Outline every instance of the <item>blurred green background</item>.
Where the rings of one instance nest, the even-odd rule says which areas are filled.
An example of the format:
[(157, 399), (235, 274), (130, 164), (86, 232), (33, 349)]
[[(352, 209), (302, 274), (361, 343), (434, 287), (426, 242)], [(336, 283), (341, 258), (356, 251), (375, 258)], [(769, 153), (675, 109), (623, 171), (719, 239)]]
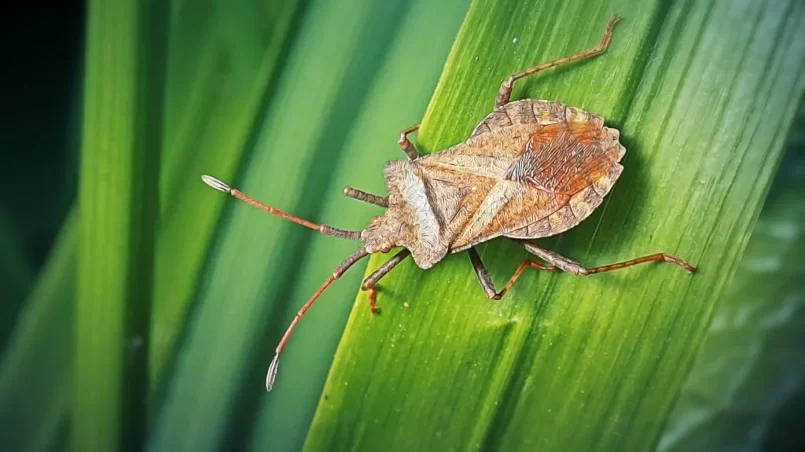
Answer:
[[(383, 194), (383, 162), (402, 157), (395, 143), (399, 130), (421, 121), (471, 0), (194, 0), (166, 2), (68, 2), (46, 9), (20, 3), (1, 20), (7, 68), (4, 73), (2, 150), (5, 188), (0, 198), (0, 450), (115, 450), (122, 443), (132, 450), (298, 450), (302, 447), (366, 263), (349, 273), (304, 320), (311, 335), (297, 334), (283, 361), (283, 390), (267, 395), (261, 388), (274, 345), (297, 308), (354, 246), (243, 208), (200, 183), (199, 174), (211, 173), (288, 212), (348, 229), (359, 229), (381, 210), (342, 197), (343, 185)], [(799, 450), (805, 407), (805, 199), (805, 114), (801, 110), (792, 127), (777, 125), (787, 150), (733, 283), (714, 314), (711, 329), (658, 444), (658, 451)], [(125, 239), (108, 235), (111, 218), (121, 218)], [(115, 267), (119, 255), (127, 255), (122, 270)], [(130, 281), (141, 270), (151, 276)], [(141, 39), (125, 40), (126, 29)], [(79, 219), (98, 228), (79, 228)], [(147, 309), (130, 311), (141, 300)]]

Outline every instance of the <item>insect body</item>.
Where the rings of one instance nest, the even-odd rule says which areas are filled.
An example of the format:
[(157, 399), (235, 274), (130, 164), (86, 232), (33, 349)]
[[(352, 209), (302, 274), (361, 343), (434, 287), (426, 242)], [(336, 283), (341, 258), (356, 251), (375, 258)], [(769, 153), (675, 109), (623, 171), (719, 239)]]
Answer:
[(604, 120), (578, 109), (554, 102), (535, 100), (520, 100), (499, 107), (480, 124), (467, 141), (444, 151), (409, 161), (392, 161), (386, 165), (385, 176), (389, 193), (388, 210), (384, 216), (376, 217), (362, 234), (367, 252), (386, 251), (394, 246), (402, 246), (409, 250), (416, 264), (423, 269), (430, 268), (449, 252), (455, 253), (500, 236), (521, 239), (543, 238), (566, 231), (588, 216), (602, 201), (623, 170), (619, 162), (626, 150), (618, 141), (619, 131), (602, 126)]
[[(261, 203), (209, 176), (202, 177), (207, 184), (271, 213), (328, 235), (362, 241), (363, 245), (345, 260), (302, 307), (280, 341), (266, 379), (266, 387), (270, 392), (276, 376), (280, 355), (299, 320), (326, 288), (356, 262), (369, 254), (403, 248), (362, 282), (362, 289), (369, 292), (370, 309), (376, 314), (375, 288), (379, 280), (410, 255), (423, 270), (432, 267), (450, 253), (466, 251), (485, 294), (492, 299), (501, 299), (527, 267), (550, 271), (560, 270), (578, 275), (606, 272), (646, 262), (663, 261), (674, 263), (693, 273), (694, 268), (676, 257), (660, 253), (605, 266), (589, 268), (528, 241), (558, 234), (575, 226), (590, 215), (601, 203), (621, 174), (623, 167), (619, 163), (626, 151), (619, 141), (619, 132), (604, 125), (604, 118), (557, 102), (529, 99), (510, 102), (512, 86), (516, 80), (549, 68), (601, 54), (607, 49), (618, 16), (609, 21), (600, 44), (595, 48), (514, 74), (501, 85), (494, 110), (477, 126), (466, 141), (437, 153), (421, 156), (407, 137), (418, 129), (418, 125), (402, 131), (399, 143), (409, 160), (387, 162), (384, 173), (389, 198), (347, 187), (344, 192), (346, 196), (388, 208), (385, 214), (374, 218), (364, 231), (347, 231), (308, 222)], [(498, 237), (505, 237), (516, 242), (548, 265), (528, 259), (524, 260), (501, 290), (496, 289), (474, 246)]]

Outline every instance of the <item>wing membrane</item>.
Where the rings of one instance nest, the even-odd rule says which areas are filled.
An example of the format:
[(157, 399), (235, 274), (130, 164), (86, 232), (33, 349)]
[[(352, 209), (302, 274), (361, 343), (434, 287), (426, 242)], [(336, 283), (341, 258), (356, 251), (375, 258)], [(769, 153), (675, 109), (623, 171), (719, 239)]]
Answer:
[(605, 136), (604, 129), (592, 123), (580, 123), (574, 124), (560, 123), (545, 126), (530, 137), (522, 153), (507, 170), (505, 176), (507, 180), (518, 181), (553, 194), (574, 195), (590, 185), (598, 179), (606, 175), (610, 168), (618, 163), (612, 159), (605, 146)]

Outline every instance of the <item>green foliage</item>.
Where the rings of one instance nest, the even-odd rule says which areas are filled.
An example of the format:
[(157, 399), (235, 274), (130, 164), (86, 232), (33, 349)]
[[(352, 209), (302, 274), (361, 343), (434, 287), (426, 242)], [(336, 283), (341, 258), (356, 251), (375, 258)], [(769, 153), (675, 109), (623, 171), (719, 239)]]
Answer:
[(0, 361), (0, 440), (9, 450), (30, 451), (50, 450), (63, 432), (69, 407), (71, 389), (73, 310), (76, 271), (75, 258), (77, 250), (78, 224), (77, 217), (73, 213), (64, 225), (34, 288), (29, 295), (12, 335), (11, 340)]
[(147, 419), (147, 369), (151, 306), (153, 298), (153, 268), (159, 199), (159, 166), (161, 150), (165, 60), (169, 7), (166, 1), (145, 2), (123, 0), (115, 2), (90, 1), (85, 56), (83, 119), (79, 189), (79, 221), (74, 340), (71, 443), (74, 451), (112, 450), (122, 447), (135, 449), (143, 442)]
[(3, 289), (4, 300), (0, 305), (0, 348), (4, 345), (7, 333), (11, 328), (16, 317), (16, 313), (34, 282), (34, 268), (29, 250), (24, 249), (21, 237), (21, 232), (13, 221), (8, 209), (0, 203), (0, 285)]
[[(468, 450), (646, 450), (653, 447), (703, 338), (717, 299), (733, 274), (779, 160), (784, 139), (805, 86), (802, 70), (805, 62), (805, 10), (799, 2), (710, 1), (638, 2), (625, 0), (610, 2), (569, 1), (560, 3), (476, 0), (472, 5), (430, 105), (418, 141), (422, 149), (432, 152), (460, 142), (491, 108), (500, 81), (517, 70), (594, 46), (610, 14), (622, 14), (610, 52), (596, 59), (537, 76), (516, 86), (513, 98), (553, 99), (601, 114), (620, 131), (628, 150), (623, 175), (604, 205), (591, 218), (561, 237), (542, 241), (545, 246), (591, 266), (660, 251), (682, 256), (701, 268), (694, 277), (670, 265), (653, 265), (589, 277), (531, 272), (499, 303), (486, 300), (464, 255), (452, 256), (425, 273), (408, 261), (382, 282), (379, 300), (385, 314), (373, 318), (365, 307), (365, 294), (359, 295), (343, 336), (306, 441), (306, 450), (372, 450), (381, 442), (393, 450), (437, 449)], [(506, 241), (481, 246), (481, 255), (500, 285), (526, 254)], [(385, 258), (373, 258), (370, 271)]]
[[(161, 172), (144, 174), (156, 187), (153, 177), (160, 176), (161, 200), (158, 204), (161, 209), (156, 262), (148, 267), (156, 276), (149, 352), (152, 392), (158, 392), (184, 326), (186, 315), (197, 290), (200, 270), (206, 258), (206, 251), (226, 200), (210, 196), (198, 179), (200, 173), (214, 167), (222, 177), (233, 177), (244, 154), (248, 139), (269, 85), (279, 63), (298, 10), (298, 2), (242, 2), (222, 4), (215, 2), (173, 3), (170, 39), (162, 39), (160, 45), (169, 46), (164, 107), (165, 129)], [(15, 427), (0, 433), (3, 444), (17, 445), (13, 450), (40, 450), (62, 440), (70, 428), (66, 417), (69, 406), (74, 309), (74, 277), (78, 236), (78, 222), (73, 219), (62, 229), (58, 243), (26, 304), (0, 367), (0, 420), (15, 419), (2, 425)], [(132, 38), (121, 30), (115, 39)], [(113, 190), (96, 185), (98, 192)], [(93, 237), (97, 246), (107, 243)], [(118, 90), (107, 90), (108, 97)], [(125, 349), (117, 352), (121, 360)]]
[[(420, 119), (469, 1), (423, 2), (354, 1), (347, 10), (327, 2), (241, 1), (233, 3), (173, 1), (168, 49), (160, 188), (160, 209), (149, 354), (151, 383), (149, 448), (157, 449), (214, 438), (200, 448), (218, 449), (227, 444), (279, 444), (289, 449), (299, 449), (350, 305), (330, 302), (329, 315), (318, 316), (320, 329), (330, 345), (286, 359), (285, 368), (300, 367), (310, 384), (283, 400), (254, 398), (264, 393), (262, 382), (268, 354), (301, 298), (339, 261), (332, 240), (290, 227), (245, 206), (231, 206), (221, 222), (222, 212), (232, 201), (202, 184), (198, 176), (206, 172), (237, 183), (236, 174), (277, 181), (272, 191), (253, 190), (255, 196), (316, 220), (326, 206), (330, 220), (363, 223), (377, 210), (342, 198), (341, 189), (346, 183), (381, 192), (383, 161), (400, 156), (395, 143), (399, 129)], [(0, 442), (16, 450), (61, 449), (72, 428), (69, 418), (76, 257), (79, 223), (76, 217), (66, 225), (22, 313), (0, 367), (0, 419), (8, 430), (0, 430)], [(298, 244), (293, 261), (256, 253), (245, 254), (229, 269), (215, 263), (223, 241), (248, 249), (259, 243)], [(265, 227), (229, 229), (232, 213), (264, 222)], [(208, 424), (184, 422), (199, 414), (209, 413)], [(247, 284), (232, 275), (253, 267)], [(243, 309), (266, 310), (262, 319), (243, 314)], [(283, 138), (262, 136), (271, 128), (285, 130)], [(342, 298), (351, 298), (350, 280), (341, 284)], [(253, 264), (282, 271), (269, 278), (271, 271), (260, 273)], [(244, 358), (238, 367), (227, 360), (239, 354)], [(213, 359), (219, 362), (206, 373), (204, 368)], [(274, 300), (261, 295), (277, 290)], [(210, 287), (219, 287), (221, 292), (207, 293)], [(271, 125), (289, 115), (281, 126)], [(435, 31), (422, 34), (421, 26)], [(361, 113), (366, 103), (372, 112)], [(195, 405), (181, 406), (191, 398)]]
[(658, 451), (794, 450), (799, 437), (797, 429), (785, 425), (787, 411), (796, 406), (805, 388), (805, 361), (801, 358), (805, 345), (805, 295), (802, 284), (805, 268), (801, 262), (805, 241), (805, 194), (802, 169), (805, 164), (805, 111), (801, 111), (785, 157), (735, 275), (716, 312), (706, 339), (681, 392), (659, 446)]
[(209, 14), (193, 14), (179, 7), (171, 37), (166, 106), (168, 131), (161, 192), (164, 218), (160, 224), (159, 246), (156, 264), (155, 298), (150, 359), (151, 380), (160, 386), (186, 324), (187, 315), (196, 294), (213, 237), (227, 199), (212, 197), (199, 181), (200, 174), (211, 171), (225, 178), (234, 177), (247, 154), (249, 138), (265, 104), (272, 94), (269, 89), (275, 79), (302, 1), (273, 0), (266, 2), (241, 1), (234, 4), (209, 0), (204, 6), (194, 2), (182, 4), (182, 8), (203, 8)]
[[(573, 0), (554, 2), (471, 0), (268, 0), (140, 2), (91, 2), (83, 79), (81, 195), (37, 279), (26, 252), (17, 246), (14, 221), (0, 223), (4, 273), (0, 278), (18, 300), (28, 294), (0, 361), (0, 445), (14, 451), (116, 449), (121, 440), (153, 450), (300, 450), (375, 450), (380, 443), (390, 449), (644, 450), (652, 447), (691, 365), (718, 298), (734, 271), (768, 186), (803, 88), (805, 10), (797, 1)], [(463, 253), (424, 273), (408, 261), (381, 282), (378, 299), (383, 315), (369, 316), (364, 293), (354, 298), (366, 262), (333, 285), (304, 319), (287, 348), (274, 392), (265, 395), (262, 381), (275, 344), (301, 304), (358, 244), (322, 236), (262, 213), (206, 187), (198, 177), (205, 173), (219, 177), (258, 199), (313, 221), (357, 230), (383, 210), (342, 197), (344, 184), (383, 195), (383, 163), (404, 156), (395, 143), (400, 129), (425, 119), (417, 145), (431, 153), (460, 141), (491, 108), (500, 82), (513, 71), (595, 45), (610, 14), (623, 15), (607, 55), (518, 82), (513, 96), (556, 100), (604, 115), (628, 147), (624, 174), (603, 207), (576, 229), (540, 243), (591, 266), (661, 250), (680, 255), (702, 268), (693, 278), (671, 265), (653, 265), (588, 278), (528, 272), (502, 302), (487, 302)], [(479, 248), (499, 286), (526, 255), (511, 244), (498, 241)], [(698, 436), (671, 423), (674, 446), (693, 444)], [(695, 391), (712, 383), (693, 379), (687, 385)], [(370, 261), (368, 272), (388, 257), (379, 255)], [(678, 410), (701, 407), (683, 398)], [(794, 214), (780, 206), (769, 212)]]
[[(156, 450), (215, 450), (224, 443), (237, 448), (251, 443), (255, 449), (295, 450), (301, 444), (342, 328), (352, 294), (360, 275), (357, 271), (332, 288), (305, 320), (317, 334), (295, 338), (284, 355), (282, 380), (287, 389), (265, 396), (264, 375), (275, 345), (301, 303), (356, 245), (323, 236), (265, 214), (244, 204), (232, 205), (213, 246), (195, 310), (188, 324), (185, 341), (159, 408), (151, 449)], [(235, 186), (254, 197), (302, 217), (347, 228), (361, 228), (378, 209), (343, 198), (342, 189), (347, 183), (367, 190), (382, 191), (382, 162), (402, 155), (395, 143), (399, 130), (420, 120), (467, 4), (461, 0), (438, 4), (425, 0), (411, 2), (347, 1), (334, 8), (331, 1), (311, 1), (301, 22), (274, 97), (257, 132), (254, 154)], [(198, 190), (210, 199), (230, 200), (198, 182)], [(226, 362), (213, 364), (211, 354), (224, 353)], [(204, 171), (219, 177), (215, 166)], [(422, 29), (436, 30), (423, 36)]]

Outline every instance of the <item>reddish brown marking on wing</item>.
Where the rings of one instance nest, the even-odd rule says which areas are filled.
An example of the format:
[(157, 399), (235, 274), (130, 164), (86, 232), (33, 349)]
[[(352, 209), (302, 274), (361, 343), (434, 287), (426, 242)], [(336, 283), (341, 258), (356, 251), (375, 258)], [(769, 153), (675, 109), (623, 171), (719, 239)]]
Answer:
[(543, 126), (529, 138), (523, 150), (506, 172), (506, 180), (519, 182), (507, 190), (508, 203), (479, 232), (454, 243), (452, 247), (459, 250), (501, 235), (518, 238), (535, 238), (551, 236), (566, 231), (584, 220), (601, 202), (621, 173), (622, 167), (618, 163), (626, 151), (618, 142), (618, 132), (593, 121), (571, 121), (566, 123), (548, 124)]
[(561, 123), (546, 125), (532, 135), (521, 155), (515, 160), (506, 172), (506, 179), (524, 183), (551, 194), (573, 195), (607, 174), (609, 168), (616, 164), (606, 152), (611, 145), (603, 128), (591, 122), (580, 122), (576, 123)]
[(457, 193), (455, 187), (439, 187), (440, 183), (435, 184), (428, 190), (431, 203), (445, 228), (443, 232), (452, 253), (502, 235), (511, 237), (532, 238), (554, 235), (573, 227), (589, 215), (600, 203), (620, 174), (622, 167), (617, 163), (626, 151), (618, 142), (618, 131), (603, 126), (603, 118), (578, 109), (544, 101), (520, 101), (497, 109), (486, 117), (466, 142), (437, 154), (421, 157), (416, 164), (428, 173), (429, 178), (444, 180), (447, 184), (472, 188), (477, 191)]

